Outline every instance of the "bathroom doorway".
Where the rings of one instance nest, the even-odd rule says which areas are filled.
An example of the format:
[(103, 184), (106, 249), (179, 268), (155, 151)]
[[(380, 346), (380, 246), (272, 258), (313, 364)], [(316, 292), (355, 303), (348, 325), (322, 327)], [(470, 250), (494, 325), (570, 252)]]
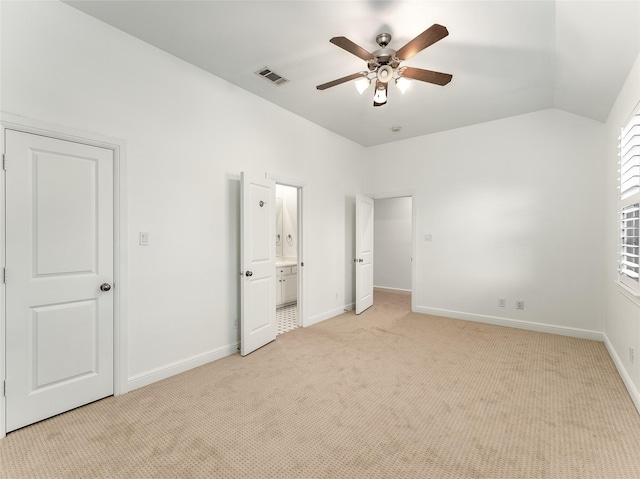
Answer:
[(300, 244), (301, 236), (301, 227), (300, 188), (283, 184), (276, 183), (276, 233), (275, 237), (276, 249), (276, 313), (277, 335), (283, 334), (297, 328), (301, 325), (300, 316), (300, 281), (301, 273), (300, 269), (302, 265)]
[(414, 232), (415, 216), (413, 196), (409, 195), (399, 196), (379, 197), (374, 200), (374, 291), (407, 295), (412, 295), (414, 271), (413, 259), (415, 248)]

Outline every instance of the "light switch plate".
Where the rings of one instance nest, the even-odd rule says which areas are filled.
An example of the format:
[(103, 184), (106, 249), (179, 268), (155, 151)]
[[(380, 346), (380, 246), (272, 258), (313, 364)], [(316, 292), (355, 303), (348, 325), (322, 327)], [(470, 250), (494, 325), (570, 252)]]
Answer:
[(147, 232), (140, 232), (139, 237), (139, 244), (142, 246), (148, 246), (149, 244), (149, 233)]

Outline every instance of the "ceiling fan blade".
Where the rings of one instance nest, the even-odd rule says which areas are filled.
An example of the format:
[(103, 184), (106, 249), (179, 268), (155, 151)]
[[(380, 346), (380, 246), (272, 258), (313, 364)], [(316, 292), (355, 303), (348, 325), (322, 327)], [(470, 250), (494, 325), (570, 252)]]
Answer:
[(359, 72), (354, 74), (337, 79), (317, 86), (316, 88), (319, 90), (324, 90), (343, 83), (363, 77), (363, 73)]
[(449, 83), (452, 79), (452, 75), (444, 73), (427, 70), (416, 68), (409, 67), (405, 67), (402, 72), (402, 77), (404, 77), (435, 84), (443, 86)]
[(396, 52), (396, 57), (402, 61), (408, 59), (424, 49), (440, 40), (448, 35), (448, 31), (446, 27), (438, 24), (434, 24), (422, 33), (409, 42)]
[(342, 36), (338, 37), (334, 37), (330, 39), (330, 42), (343, 49), (353, 54), (366, 61), (367, 61), (373, 58), (373, 55), (361, 47), (345, 37)]

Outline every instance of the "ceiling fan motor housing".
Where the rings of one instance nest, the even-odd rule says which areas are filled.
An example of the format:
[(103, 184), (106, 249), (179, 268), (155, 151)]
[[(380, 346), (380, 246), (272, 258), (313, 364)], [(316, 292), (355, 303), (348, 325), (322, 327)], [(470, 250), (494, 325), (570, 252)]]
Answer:
[(395, 62), (397, 67), (398, 62), (395, 56), (396, 54), (396, 50), (389, 48), (383, 48), (373, 52), (372, 54), (374, 58), (379, 65), (392, 64)]

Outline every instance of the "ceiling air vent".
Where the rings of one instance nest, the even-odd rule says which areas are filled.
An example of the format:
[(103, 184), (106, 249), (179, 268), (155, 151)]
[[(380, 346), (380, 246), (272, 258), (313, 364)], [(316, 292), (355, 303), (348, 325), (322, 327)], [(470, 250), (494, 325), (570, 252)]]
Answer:
[(283, 77), (266, 67), (264, 67), (256, 72), (256, 74), (260, 75), (271, 83), (279, 86), (290, 81)]

